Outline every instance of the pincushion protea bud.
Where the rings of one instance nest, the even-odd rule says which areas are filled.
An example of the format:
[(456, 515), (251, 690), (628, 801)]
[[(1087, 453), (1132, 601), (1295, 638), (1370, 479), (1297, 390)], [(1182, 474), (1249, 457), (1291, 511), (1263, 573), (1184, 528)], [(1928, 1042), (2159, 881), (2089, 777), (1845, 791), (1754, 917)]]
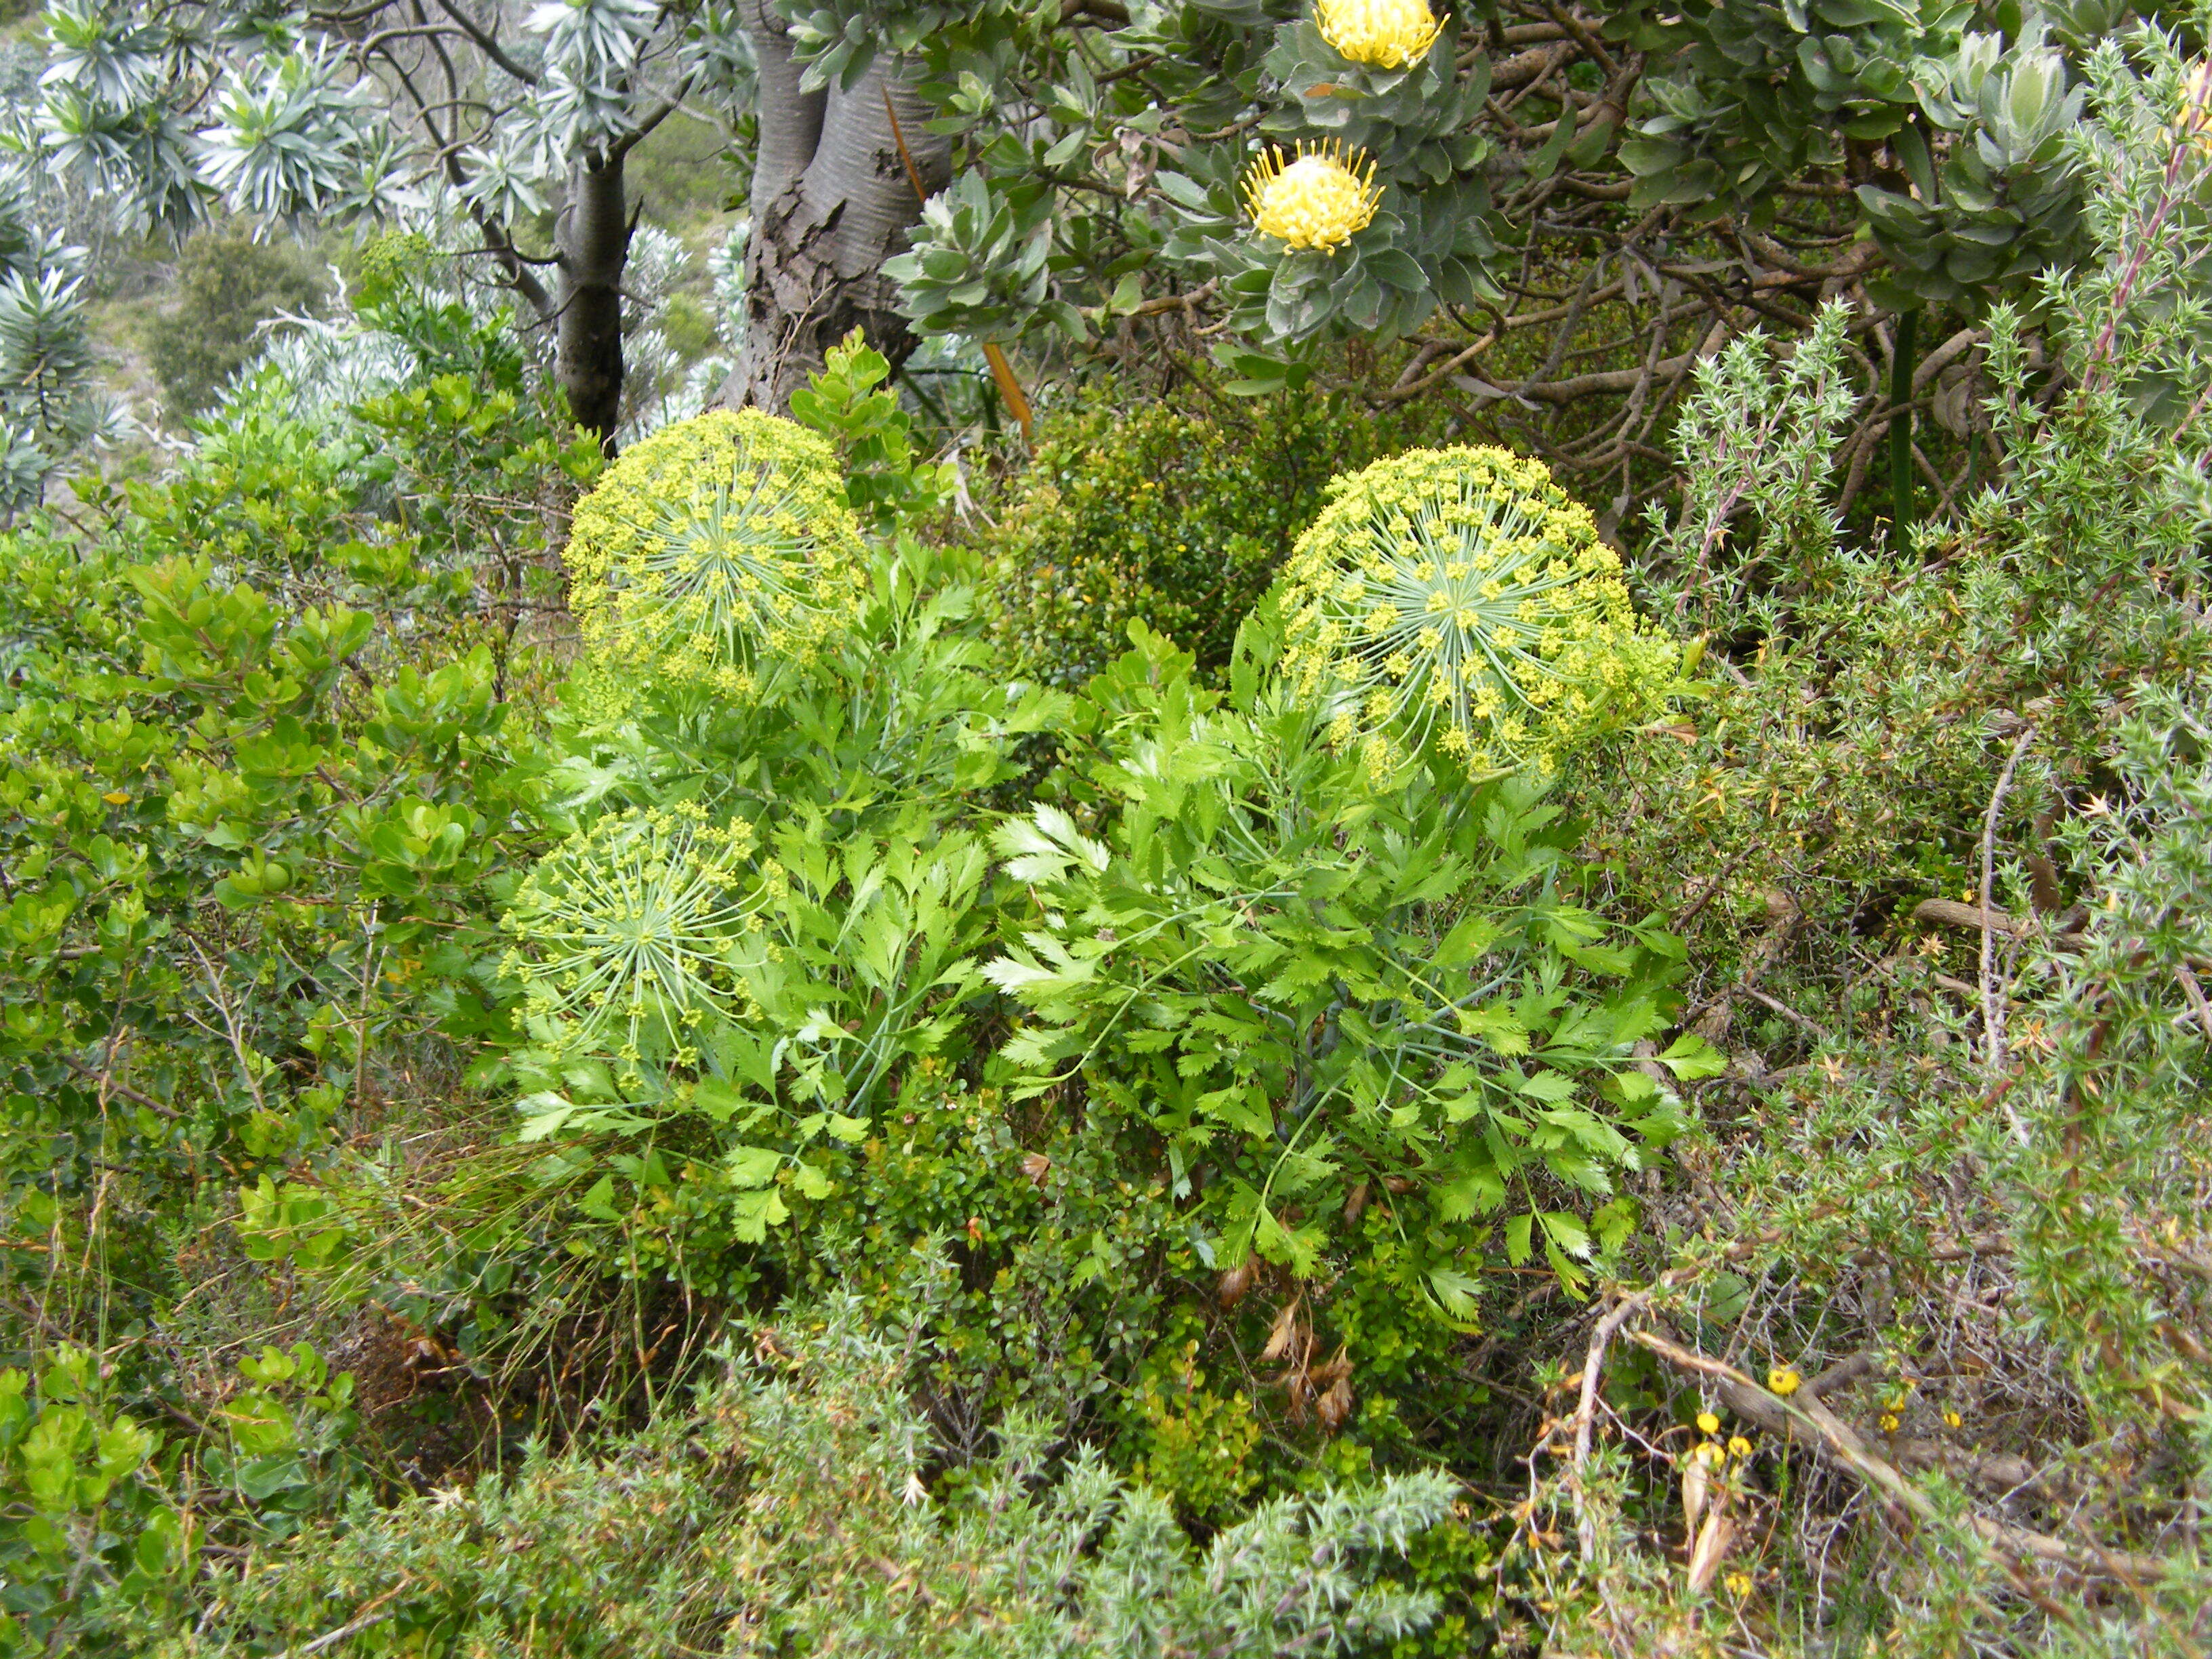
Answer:
[(1332, 743), (1359, 749), (1379, 780), (1431, 741), (1479, 777), (1528, 765), (1549, 772), (1564, 750), (1597, 731), (1656, 716), (1680, 678), (1680, 647), (1641, 623), (1632, 609), (1616, 555), (1600, 542), (1587, 511), (1561, 491), (1541, 465), (1492, 447), (1417, 451), (1376, 464), (1334, 485), (1334, 499), (1297, 544), (1284, 574), (1285, 672), (1290, 687), (1328, 714)]
[(823, 439), (793, 422), (751, 410), (713, 412), (665, 428), (628, 450), (576, 508), (565, 557), (574, 577), (571, 599), (584, 643), (597, 668), (619, 681), (648, 676), (704, 685), (728, 697), (750, 695), (772, 665), (810, 660), (850, 623), (866, 592), (866, 550), (832, 451)]
[[(1296, 249), (1332, 250), (1371, 222), (1381, 192), (1373, 182), (1374, 165), (1361, 151), (1346, 151), (1339, 141), (1310, 148), (1301, 143), (1294, 157), (1288, 158), (1279, 147), (1270, 146), (1253, 164), (1244, 181), (1247, 203), (1256, 228)], [(1364, 177), (1358, 169), (1362, 161), (1367, 163)]]
[(1324, 40), (1348, 61), (1395, 70), (1420, 62), (1433, 45), (1446, 21), (1431, 15), (1426, 0), (1318, 0), (1315, 12), (1316, 27)]

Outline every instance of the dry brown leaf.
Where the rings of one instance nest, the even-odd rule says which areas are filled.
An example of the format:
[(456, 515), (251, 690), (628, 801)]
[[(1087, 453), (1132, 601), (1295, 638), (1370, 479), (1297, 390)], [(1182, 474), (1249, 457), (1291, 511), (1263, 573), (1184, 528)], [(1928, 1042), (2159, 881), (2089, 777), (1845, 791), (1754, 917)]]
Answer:
[(1279, 1310), (1272, 1325), (1267, 1340), (1260, 1355), (1261, 1363), (1269, 1363), (1283, 1358), (1290, 1352), (1296, 1340), (1300, 1298), (1295, 1297)]
[(1034, 1186), (1042, 1188), (1051, 1168), (1051, 1161), (1048, 1156), (1041, 1152), (1030, 1152), (1021, 1160), (1021, 1167), (1024, 1174)]
[(1244, 1262), (1220, 1274), (1217, 1287), (1218, 1301), (1223, 1309), (1231, 1309), (1237, 1305), (1249, 1291), (1255, 1277), (1249, 1259)]
[(1735, 1527), (1724, 1512), (1716, 1510), (1707, 1517), (1692, 1550), (1687, 1566), (1687, 1587), (1692, 1594), (1704, 1592), (1710, 1585), (1725, 1558), (1735, 1534)]
[(1325, 1426), (1333, 1432), (1340, 1428), (1350, 1415), (1353, 1403), (1353, 1391), (1347, 1374), (1339, 1376), (1322, 1395), (1319, 1403), (1319, 1414)]
[(1681, 1474), (1681, 1498), (1685, 1519), (1685, 1540), (1696, 1538), (1710, 1488), (1710, 1474), (1702, 1460), (1692, 1456), (1685, 1462)]

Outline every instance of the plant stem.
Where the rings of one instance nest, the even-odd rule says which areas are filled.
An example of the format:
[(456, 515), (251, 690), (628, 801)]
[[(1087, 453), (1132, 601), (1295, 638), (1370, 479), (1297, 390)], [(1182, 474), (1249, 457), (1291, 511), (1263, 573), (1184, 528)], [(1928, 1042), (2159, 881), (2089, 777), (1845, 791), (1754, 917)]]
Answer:
[(1901, 552), (1909, 547), (1909, 534), (1913, 522), (1912, 427), (1913, 368), (1920, 312), (1917, 308), (1904, 312), (1898, 319), (1891, 370), (1889, 440), (1891, 471), (1891, 501), (1893, 546)]

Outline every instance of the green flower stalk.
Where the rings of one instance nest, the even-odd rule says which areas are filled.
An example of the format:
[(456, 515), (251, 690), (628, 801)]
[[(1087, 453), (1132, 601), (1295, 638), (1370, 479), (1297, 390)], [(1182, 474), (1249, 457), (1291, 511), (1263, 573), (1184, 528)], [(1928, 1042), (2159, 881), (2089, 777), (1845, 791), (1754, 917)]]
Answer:
[(668, 1046), (678, 1064), (693, 1059), (689, 1035), (710, 1015), (732, 1015), (739, 998), (729, 963), (732, 945), (750, 917), (740, 894), (756, 838), (744, 820), (718, 827), (693, 802), (610, 816), (575, 835), (539, 862), (520, 885), (502, 923), (517, 941), (502, 959), (502, 973), (523, 988), (526, 1017), (556, 1052), (590, 1050), (611, 1054), (635, 1067), (647, 1041)]
[(1680, 680), (1680, 647), (1636, 617), (1615, 554), (1601, 542), (1588, 512), (1558, 487), (1542, 465), (1492, 447), (1418, 451), (1378, 463), (1331, 486), (1335, 498), (1297, 544), (1284, 574), (1285, 678), (1295, 693), (1327, 710), (1332, 744), (1359, 750), (1378, 781), (1431, 743), (1480, 777), (1527, 767), (1549, 773), (1562, 753), (1595, 733), (1656, 717)]
[(667, 427), (627, 451), (577, 508), (565, 556), (574, 577), (571, 602), (594, 667), (618, 681), (648, 675), (735, 697), (753, 695), (775, 665), (811, 661), (850, 626), (867, 592), (866, 555), (833, 451), (825, 440), (791, 422), (750, 410), (713, 412)]

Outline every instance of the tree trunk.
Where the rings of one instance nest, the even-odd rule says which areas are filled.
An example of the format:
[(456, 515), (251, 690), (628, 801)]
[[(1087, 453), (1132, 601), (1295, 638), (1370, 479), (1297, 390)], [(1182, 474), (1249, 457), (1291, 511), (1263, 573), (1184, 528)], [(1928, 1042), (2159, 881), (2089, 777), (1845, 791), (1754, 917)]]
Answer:
[(750, 204), (752, 227), (746, 253), (745, 329), (739, 364), (723, 390), (722, 403), (781, 412), (836, 344), (857, 325), (896, 368), (912, 352), (916, 341), (895, 308), (895, 287), (880, 274), (884, 262), (903, 250), (920, 210), (885, 102), (896, 109), (898, 129), (927, 191), (941, 188), (950, 174), (951, 140), (926, 131), (932, 112), (893, 61), (881, 57), (851, 89), (803, 94), (784, 24), (762, 0), (744, 0), (741, 15), (758, 64), (760, 152)]
[(555, 376), (577, 424), (598, 436), (605, 453), (612, 457), (624, 381), (621, 289), (632, 226), (627, 209), (622, 152), (599, 166), (581, 160), (571, 173), (570, 194), (556, 231), (559, 274)]

